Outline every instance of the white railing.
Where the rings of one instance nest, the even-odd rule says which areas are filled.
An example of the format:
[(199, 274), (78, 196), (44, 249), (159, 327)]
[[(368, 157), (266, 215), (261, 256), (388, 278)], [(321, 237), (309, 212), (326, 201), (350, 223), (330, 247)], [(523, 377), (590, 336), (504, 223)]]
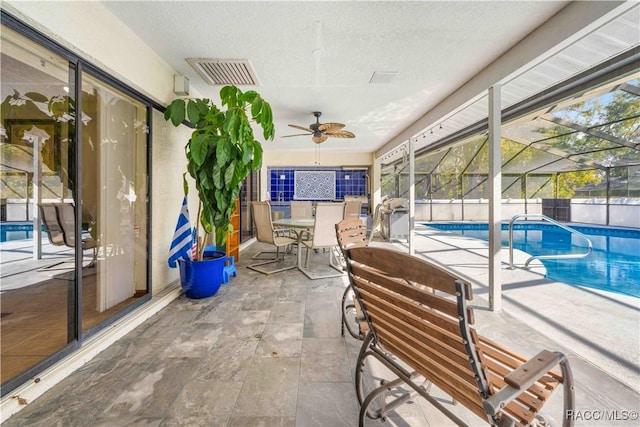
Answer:
[(537, 219), (546, 221), (555, 225), (569, 232), (569, 233), (577, 235), (583, 238), (587, 241), (588, 248), (586, 253), (576, 253), (566, 254), (544, 255), (532, 256), (524, 263), (524, 268), (527, 268), (531, 261), (538, 259), (559, 259), (582, 258), (586, 257), (592, 252), (593, 248), (591, 240), (585, 235), (576, 230), (562, 224), (542, 214), (517, 214), (510, 219), (508, 233), (509, 231), (509, 268), (514, 270), (513, 255), (513, 226), (514, 222), (520, 219)]

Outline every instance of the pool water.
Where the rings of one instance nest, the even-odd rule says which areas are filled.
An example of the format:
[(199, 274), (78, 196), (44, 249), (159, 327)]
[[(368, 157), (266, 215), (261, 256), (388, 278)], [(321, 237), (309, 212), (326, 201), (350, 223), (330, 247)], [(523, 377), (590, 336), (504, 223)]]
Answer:
[[(4, 242), (18, 240), (22, 240), (31, 239), (33, 235), (33, 224), (30, 222), (13, 222), (9, 223), (0, 223), (0, 242)], [(43, 225), (43, 232), (45, 232), (45, 229)]]
[[(584, 234), (593, 242), (593, 252), (585, 258), (552, 260), (541, 260), (547, 271), (546, 278), (570, 284), (584, 286), (629, 295), (640, 298), (640, 229), (574, 225), (569, 226)], [(513, 238), (515, 248), (532, 255), (543, 255), (577, 253), (584, 253), (587, 249), (587, 242), (579, 236), (570, 233), (552, 224), (528, 221), (514, 224)], [(423, 223), (422, 225), (488, 241), (488, 223)], [(502, 223), (502, 246), (508, 248), (508, 224)]]

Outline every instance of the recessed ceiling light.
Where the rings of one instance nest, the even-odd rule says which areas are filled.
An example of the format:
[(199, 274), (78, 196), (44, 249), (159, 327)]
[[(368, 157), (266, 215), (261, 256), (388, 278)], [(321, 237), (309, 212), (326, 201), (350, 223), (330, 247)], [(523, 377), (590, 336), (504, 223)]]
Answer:
[(373, 74), (369, 82), (371, 84), (389, 84), (392, 80), (398, 73), (397, 71), (377, 71), (373, 73)]

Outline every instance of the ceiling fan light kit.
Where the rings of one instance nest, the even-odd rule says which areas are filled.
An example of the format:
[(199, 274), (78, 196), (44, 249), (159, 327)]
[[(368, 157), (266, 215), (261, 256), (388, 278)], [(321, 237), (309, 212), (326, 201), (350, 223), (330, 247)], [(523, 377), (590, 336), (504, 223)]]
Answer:
[(352, 132), (344, 130), (343, 129), (345, 125), (341, 123), (332, 122), (326, 123), (320, 123), (319, 118), (322, 113), (318, 111), (313, 112), (313, 114), (316, 118), (316, 122), (311, 124), (307, 127), (291, 124), (289, 124), (290, 127), (308, 132), (309, 133), (282, 136), (285, 137), (306, 136), (311, 135), (314, 143), (319, 144), (325, 141), (330, 137), (339, 138), (354, 138), (355, 136)]

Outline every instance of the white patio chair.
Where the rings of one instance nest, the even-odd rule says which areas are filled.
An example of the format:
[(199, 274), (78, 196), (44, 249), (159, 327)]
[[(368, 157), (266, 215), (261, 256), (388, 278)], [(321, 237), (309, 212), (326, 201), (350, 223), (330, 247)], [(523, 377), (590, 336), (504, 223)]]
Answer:
[[(266, 202), (252, 202), (251, 206), (253, 219), (256, 230), (256, 238), (258, 242), (266, 243), (276, 247), (275, 258), (271, 258), (254, 264), (246, 266), (251, 269), (266, 274), (270, 274), (296, 268), (295, 264), (281, 267), (274, 270), (269, 270), (261, 267), (264, 265), (282, 262), (286, 255), (286, 250), (288, 246), (296, 243), (296, 239), (290, 236), (289, 230), (275, 229), (272, 222), (271, 209), (270, 205)], [(260, 251), (251, 258), (257, 258), (267, 251)]]
[[(336, 251), (338, 244), (335, 231), (335, 225), (343, 220), (344, 210), (344, 203), (318, 203), (316, 209), (315, 220), (311, 238), (308, 240), (301, 240), (298, 249), (298, 267), (309, 279), (319, 279), (343, 276), (342, 266), (339, 259), (339, 255)], [(317, 274), (309, 268), (309, 255), (311, 250), (329, 248), (329, 266), (338, 271), (337, 273), (321, 274)], [(302, 265), (301, 252), (304, 245), (306, 252), (304, 266)]]
[(312, 201), (290, 201), (290, 218), (312, 218), (313, 216), (312, 205)]

